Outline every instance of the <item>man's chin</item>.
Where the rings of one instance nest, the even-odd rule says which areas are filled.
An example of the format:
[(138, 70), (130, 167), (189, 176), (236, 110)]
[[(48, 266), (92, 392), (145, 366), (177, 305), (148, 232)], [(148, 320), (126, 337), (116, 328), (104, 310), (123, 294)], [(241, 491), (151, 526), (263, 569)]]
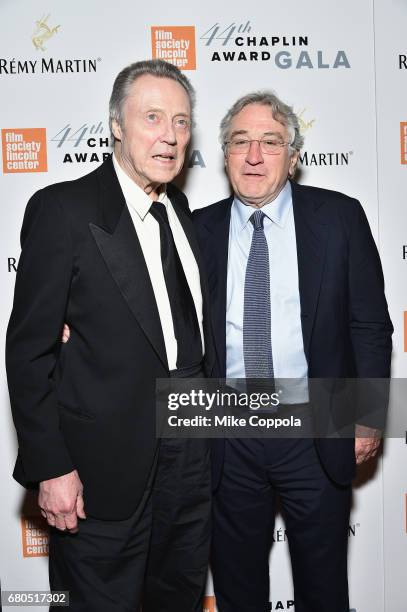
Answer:
[(265, 200), (265, 195), (263, 194), (256, 193), (250, 192), (246, 192), (243, 194), (238, 195), (239, 199), (244, 203), (248, 205), (254, 206), (258, 206), (262, 204)]
[(165, 169), (164, 168), (159, 171), (155, 172), (153, 176), (151, 177), (153, 182), (157, 184), (168, 183), (172, 181), (180, 172), (181, 168), (175, 167)]

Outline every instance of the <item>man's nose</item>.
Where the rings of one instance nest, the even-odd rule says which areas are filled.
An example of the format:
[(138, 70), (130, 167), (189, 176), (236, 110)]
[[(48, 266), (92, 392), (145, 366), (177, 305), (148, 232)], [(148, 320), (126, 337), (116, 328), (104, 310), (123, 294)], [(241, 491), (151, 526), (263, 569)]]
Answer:
[(245, 160), (248, 164), (255, 165), (263, 162), (263, 156), (261, 150), (259, 141), (255, 140), (251, 140), (249, 150), (247, 153)]
[(176, 132), (172, 121), (167, 121), (165, 124), (165, 128), (161, 139), (162, 141), (167, 143), (168, 144), (173, 145), (177, 144)]

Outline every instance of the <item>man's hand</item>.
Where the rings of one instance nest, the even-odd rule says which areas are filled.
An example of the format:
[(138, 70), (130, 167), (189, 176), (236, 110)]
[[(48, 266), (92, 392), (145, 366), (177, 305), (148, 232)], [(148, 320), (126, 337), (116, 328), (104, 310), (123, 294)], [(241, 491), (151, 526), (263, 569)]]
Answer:
[(361, 425), (356, 425), (355, 436), (355, 452), (356, 462), (358, 465), (363, 463), (376, 455), (380, 444), (381, 436), (381, 431)]
[(74, 471), (56, 478), (51, 479), (40, 482), (38, 502), (42, 514), (47, 520), (48, 524), (63, 531), (65, 530), (75, 534), (78, 530), (78, 517), (83, 519), (87, 518), (84, 510), (83, 491), (83, 487), (76, 469)]
[(65, 323), (63, 328), (61, 341), (63, 342), (61, 343), (67, 343), (70, 337), (70, 330), (69, 326)]

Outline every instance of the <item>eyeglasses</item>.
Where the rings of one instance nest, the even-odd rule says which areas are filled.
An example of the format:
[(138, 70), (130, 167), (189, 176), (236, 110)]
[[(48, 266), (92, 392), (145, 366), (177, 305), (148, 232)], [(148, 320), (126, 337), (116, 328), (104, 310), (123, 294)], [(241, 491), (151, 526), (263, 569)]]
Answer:
[(269, 155), (277, 155), (281, 153), (284, 146), (292, 144), (291, 143), (282, 141), (277, 139), (256, 139), (234, 138), (233, 139), (225, 143), (230, 154), (244, 154), (248, 153), (252, 142), (258, 142), (262, 153)]

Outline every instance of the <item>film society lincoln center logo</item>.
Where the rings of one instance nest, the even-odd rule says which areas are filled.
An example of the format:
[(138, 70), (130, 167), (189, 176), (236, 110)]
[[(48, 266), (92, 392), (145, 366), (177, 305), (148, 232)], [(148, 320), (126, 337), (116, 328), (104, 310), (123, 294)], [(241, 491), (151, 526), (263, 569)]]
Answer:
[(400, 150), (401, 158), (400, 160), (402, 165), (407, 165), (407, 121), (402, 121), (404, 122), (400, 122)]
[(203, 607), (203, 612), (215, 612), (216, 608), (215, 607), (215, 597), (213, 596), (207, 596), (204, 598)]
[(2, 142), (3, 168), (3, 173), (47, 172), (47, 159), (46, 128), (9, 128), (1, 130)]
[(195, 26), (151, 26), (152, 54), (152, 59), (162, 59), (176, 66), (182, 70), (196, 70), (196, 64)]
[(49, 535), (47, 523), (42, 516), (32, 515), (25, 515), (21, 517), (22, 541), (22, 547), (23, 557), (27, 558), (32, 557), (39, 557), (48, 556), (49, 548)]

